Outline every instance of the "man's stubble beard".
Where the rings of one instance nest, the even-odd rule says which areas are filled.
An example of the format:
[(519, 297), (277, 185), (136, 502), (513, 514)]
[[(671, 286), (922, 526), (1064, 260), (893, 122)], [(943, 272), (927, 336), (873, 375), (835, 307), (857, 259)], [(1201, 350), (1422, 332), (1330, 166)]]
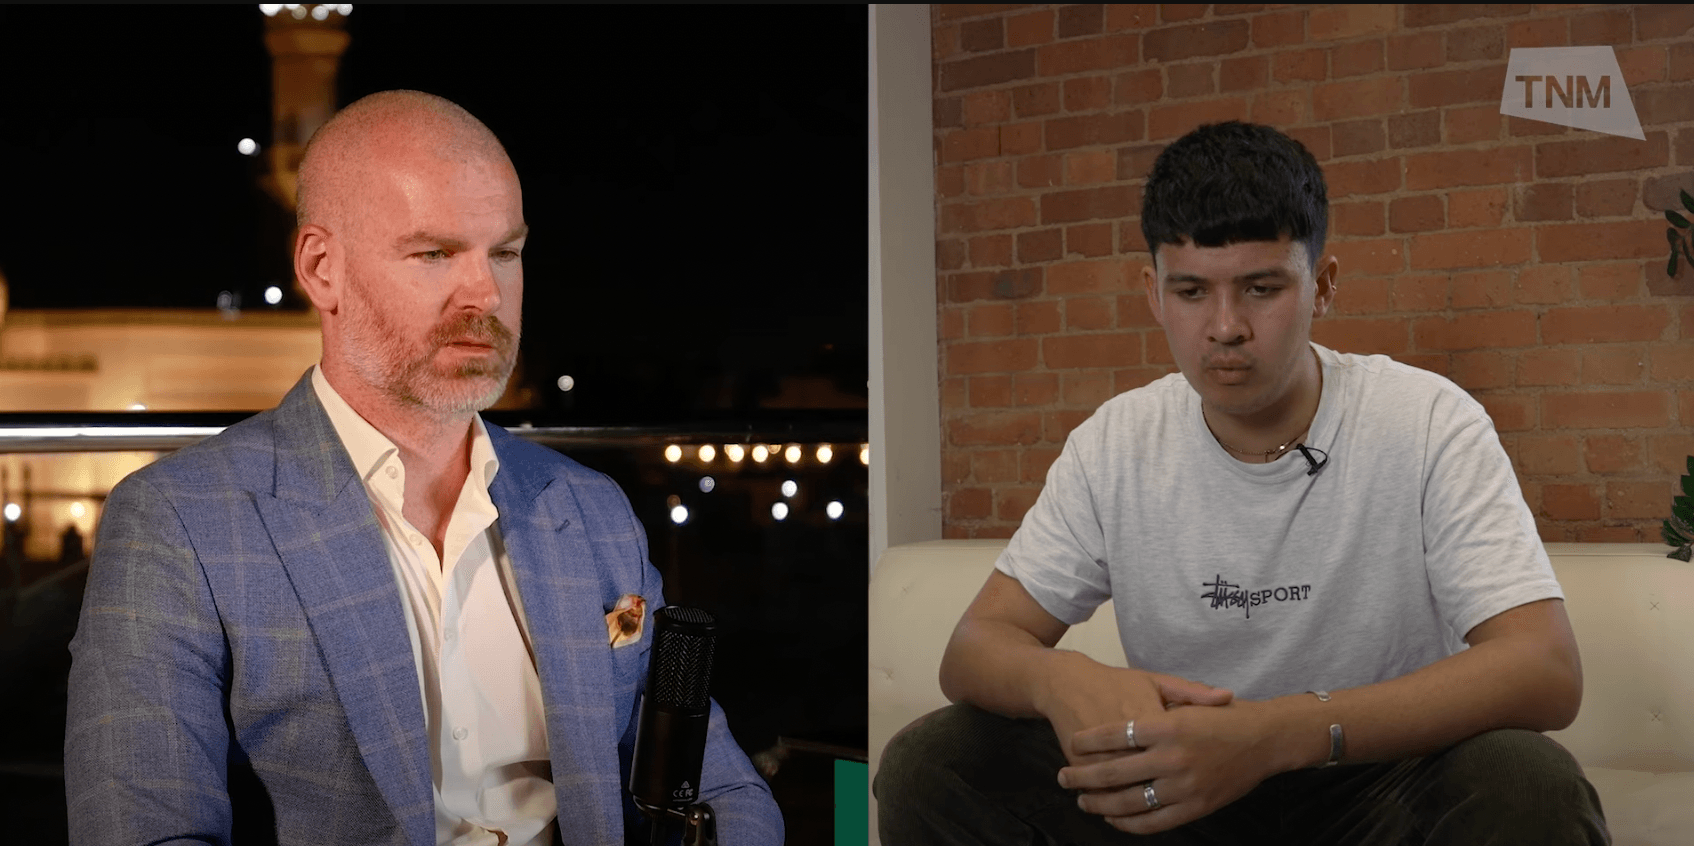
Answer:
[[(396, 400), (445, 417), (474, 413), (492, 406), (502, 396), (515, 365), (519, 336), (492, 314), (459, 315), (433, 327), (420, 349), (410, 348), (406, 338), (383, 317), (383, 312), (370, 301), (363, 283), (355, 276), (349, 279), (347, 305), (343, 317), (346, 326), (344, 350), (349, 366), (366, 382)], [(450, 342), (467, 338), (492, 346), (496, 353), (494, 360), (471, 359), (444, 371), (435, 363), (436, 355)]]

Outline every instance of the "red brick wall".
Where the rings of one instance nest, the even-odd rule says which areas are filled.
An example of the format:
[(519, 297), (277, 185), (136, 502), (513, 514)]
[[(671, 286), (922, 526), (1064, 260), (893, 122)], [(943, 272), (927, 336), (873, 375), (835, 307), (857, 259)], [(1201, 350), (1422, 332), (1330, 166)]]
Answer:
[[(1009, 536), (1033, 501), (1067, 433), (1105, 399), (1176, 370), (1138, 285), (1147, 254), (1138, 219), (1142, 179), (1162, 146), (1201, 122), (1238, 118), (1273, 124), (1305, 142), (1325, 168), (1331, 195), (1331, 246), (1343, 269), (1335, 311), (1314, 326), (1315, 340), (1342, 351), (1386, 354), (1455, 379), (1489, 409), (1547, 541), (1655, 541), (1685, 456), (1694, 452), (1694, 271), (1666, 278), (1665, 204), (1680, 186), (1694, 189), (1694, 6), (1289, 6), (1221, 5), (933, 6), (938, 280), (945, 518), (948, 537)], [(1614, 45), (1647, 138), (1642, 142), (1502, 116), (1497, 112), (1510, 47)]]

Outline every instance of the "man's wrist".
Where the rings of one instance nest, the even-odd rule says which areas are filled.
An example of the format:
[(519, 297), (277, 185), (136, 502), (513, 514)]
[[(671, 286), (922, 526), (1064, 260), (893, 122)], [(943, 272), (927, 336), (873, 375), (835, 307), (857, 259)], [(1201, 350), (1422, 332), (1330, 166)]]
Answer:
[(1331, 759), (1331, 737), (1330, 726), (1341, 722), (1336, 716), (1333, 702), (1323, 701), (1309, 692), (1277, 698), (1264, 703), (1272, 708), (1273, 752), (1278, 772), (1321, 767)]
[(1077, 662), (1095, 663), (1088, 656), (1074, 651), (1051, 648), (1040, 653), (1039, 660), (1032, 662), (1032, 671), (1027, 678), (1028, 701), (1035, 711), (1045, 717), (1049, 715), (1056, 692), (1062, 687), (1064, 674)]

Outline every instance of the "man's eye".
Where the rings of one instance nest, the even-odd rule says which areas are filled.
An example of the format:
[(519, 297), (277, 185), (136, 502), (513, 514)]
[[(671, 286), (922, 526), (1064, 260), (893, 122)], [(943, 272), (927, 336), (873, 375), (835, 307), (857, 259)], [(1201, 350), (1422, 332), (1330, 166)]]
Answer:
[(427, 261), (435, 261), (442, 260), (448, 257), (447, 251), (439, 249), (415, 254)]
[(1254, 285), (1256, 286), (1250, 286), (1248, 290), (1258, 296), (1268, 296), (1276, 292), (1280, 289), (1274, 286)]
[(1186, 299), (1196, 299), (1201, 293), (1201, 289), (1195, 288), (1188, 288), (1186, 289), (1179, 289), (1175, 291), (1178, 297)]
[(495, 255), (498, 260), (509, 262), (521, 259), (521, 253), (516, 250), (508, 250), (497, 251)]

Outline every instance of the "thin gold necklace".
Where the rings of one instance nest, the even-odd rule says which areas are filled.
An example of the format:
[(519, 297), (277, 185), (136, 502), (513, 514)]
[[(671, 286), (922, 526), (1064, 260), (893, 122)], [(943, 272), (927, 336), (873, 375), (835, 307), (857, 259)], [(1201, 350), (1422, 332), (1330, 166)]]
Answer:
[(1263, 451), (1242, 449), (1231, 445), (1221, 440), (1210, 426), (1209, 421), (1205, 416), (1204, 408), (1202, 405), (1202, 417), (1207, 426), (1208, 430), (1219, 444), (1228, 450), (1239, 454), (1263, 456), (1266, 463), (1273, 461), (1296, 446), (1300, 440), (1309, 430), (1309, 426), (1302, 429), (1292, 440), (1271, 449)]

